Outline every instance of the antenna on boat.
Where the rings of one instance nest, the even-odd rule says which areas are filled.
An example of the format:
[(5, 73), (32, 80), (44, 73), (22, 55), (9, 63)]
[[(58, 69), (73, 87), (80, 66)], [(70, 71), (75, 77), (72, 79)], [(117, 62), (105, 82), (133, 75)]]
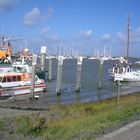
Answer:
[(128, 60), (129, 55), (130, 43), (130, 12), (128, 15), (128, 23), (127, 32), (128, 30), (127, 39), (127, 50), (126, 59)]
[(2, 24), (2, 38), (1, 36), (2, 42), (3, 47), (5, 43), (4, 32), (5, 26), (3, 22)]

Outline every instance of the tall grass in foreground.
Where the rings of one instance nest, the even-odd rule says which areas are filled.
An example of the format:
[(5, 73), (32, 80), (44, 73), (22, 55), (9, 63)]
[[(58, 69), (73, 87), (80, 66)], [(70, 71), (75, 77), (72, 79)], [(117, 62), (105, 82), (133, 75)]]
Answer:
[(104, 130), (107, 128), (113, 128), (113, 127), (121, 124), (122, 123), (126, 123), (130, 121), (137, 116), (140, 116), (140, 94), (136, 93), (138, 94), (129, 95), (121, 97), (121, 99), (119, 103), (119, 106), (116, 98), (106, 100), (94, 103), (85, 103), (70, 105), (64, 105), (54, 106), (50, 107), (50, 111), (45, 112), (38, 115), (32, 114), (32, 116), (25, 115), (23, 116), (19, 116), (16, 118), (17, 128), (17, 133), (21, 133), (25, 136), (29, 135), (40, 136), (44, 139), (72, 139), (76, 138), (81, 139), (94, 139), (96, 135), (102, 133), (100, 132)]

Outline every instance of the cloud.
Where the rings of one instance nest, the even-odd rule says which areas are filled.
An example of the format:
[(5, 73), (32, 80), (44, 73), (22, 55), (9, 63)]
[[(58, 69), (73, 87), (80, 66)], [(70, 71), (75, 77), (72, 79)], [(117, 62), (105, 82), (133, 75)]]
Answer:
[(35, 7), (36, 8), (33, 8), (30, 12), (26, 13), (26, 15), (24, 17), (24, 24), (29, 27), (33, 27), (38, 24), (41, 18), (40, 10), (39, 9)]
[(106, 34), (101, 37), (101, 41), (105, 43), (109, 43), (110, 42), (112, 38), (110, 34), (108, 34), (110, 33)]
[(42, 37), (43, 37), (47, 36), (48, 32), (49, 34), (50, 28), (48, 27), (46, 27), (42, 29), (40, 35)]
[(93, 31), (90, 29), (86, 30), (82, 30), (79, 32), (75, 34), (75, 37), (81, 38), (85, 38), (88, 39), (92, 37)]
[(140, 37), (140, 27), (138, 28), (134, 31), (136, 37)]
[(42, 29), (40, 33), (40, 36), (43, 42), (46, 42), (50, 45), (58, 45), (61, 41), (58, 34), (56, 32), (52, 31), (50, 27), (46, 27)]
[(32, 10), (25, 14), (24, 19), (24, 24), (28, 27), (33, 27), (39, 24), (40, 23), (45, 21), (45, 22), (49, 20), (52, 16), (53, 10), (53, 8), (49, 7), (47, 9), (47, 13), (44, 15), (42, 15), (40, 10), (36, 7), (32, 9)]
[(54, 11), (52, 7), (48, 7), (47, 10), (47, 14), (45, 15), (43, 15), (43, 19), (46, 21), (47, 21), (52, 17), (53, 13), (53, 11)]
[(12, 10), (16, 5), (17, 4), (21, 1), (19, 0), (0, 0), (0, 10), (8, 12), (6, 11), (8, 11)]
[(123, 43), (125, 43), (127, 38), (125, 34), (122, 32), (118, 32), (117, 31), (116, 36), (117, 41), (119, 41)]
[(140, 42), (140, 27), (136, 29), (131, 33), (132, 39), (131, 37), (132, 42)]
[[(127, 38), (127, 34), (124, 32), (118, 32), (112, 35), (112, 34), (107, 33), (103, 35), (97, 36), (93, 35), (93, 31), (90, 29), (86, 30), (82, 30), (66, 38), (61, 38), (59, 34), (55, 32), (49, 27), (44, 27), (40, 32), (40, 42), (42, 42), (42, 44), (48, 46), (48, 52), (53, 54), (57, 54), (60, 50), (61, 47), (61, 49), (63, 54), (66, 55), (95, 55), (95, 50), (98, 50), (99, 55), (103, 55), (104, 49), (105, 44), (107, 49), (106, 52), (108, 55), (111, 47), (111, 49), (112, 56), (125, 56), (126, 54)], [(130, 41), (131, 39), (130, 52), (130, 56), (136, 56), (140, 55), (138, 53), (140, 51), (139, 47), (140, 39), (140, 28), (136, 28), (138, 29), (133, 30), (133, 33), (131, 30), (131, 34)], [(36, 44), (38, 43), (33, 43)], [(37, 45), (40, 46), (42, 45)]]

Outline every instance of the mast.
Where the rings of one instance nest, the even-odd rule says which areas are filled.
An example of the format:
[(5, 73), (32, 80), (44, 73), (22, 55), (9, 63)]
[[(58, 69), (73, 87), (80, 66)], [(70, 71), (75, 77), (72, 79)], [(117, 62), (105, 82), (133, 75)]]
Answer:
[(127, 53), (126, 58), (128, 61), (129, 55), (130, 43), (130, 13), (128, 16), (128, 27), (127, 32), (128, 30), (127, 39)]

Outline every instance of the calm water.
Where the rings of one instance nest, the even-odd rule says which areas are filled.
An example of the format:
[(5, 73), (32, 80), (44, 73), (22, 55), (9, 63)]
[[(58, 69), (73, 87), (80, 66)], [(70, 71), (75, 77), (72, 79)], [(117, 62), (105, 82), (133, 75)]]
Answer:
[[(81, 86), (81, 91), (78, 93), (75, 92), (76, 78), (76, 63), (77, 63), (76, 59), (66, 60), (64, 60), (63, 68), (62, 83), (62, 91), (60, 96), (56, 95), (56, 85), (57, 65), (57, 60), (53, 58), (52, 65), (52, 82), (47, 82), (47, 90), (45, 94), (40, 98), (39, 102), (43, 104), (55, 104), (59, 103), (64, 104), (69, 103), (84, 102), (88, 102), (100, 100), (115, 96), (117, 96), (117, 84), (111, 80), (108, 74), (108, 69), (112, 68), (115, 62), (111, 61), (104, 61), (103, 70), (103, 78), (102, 76), (103, 82), (103, 87), (102, 89), (98, 89), (98, 77), (99, 61), (97, 60), (91, 60), (85, 59), (84, 58), (82, 67)], [(121, 88), (121, 94), (124, 94), (129, 93), (135, 91), (139, 91), (140, 89), (140, 82), (123, 82)], [(47, 69), (48, 67), (48, 60), (47, 62)], [(135, 61), (137, 60), (131, 60), (133, 61), (131, 62)]]

